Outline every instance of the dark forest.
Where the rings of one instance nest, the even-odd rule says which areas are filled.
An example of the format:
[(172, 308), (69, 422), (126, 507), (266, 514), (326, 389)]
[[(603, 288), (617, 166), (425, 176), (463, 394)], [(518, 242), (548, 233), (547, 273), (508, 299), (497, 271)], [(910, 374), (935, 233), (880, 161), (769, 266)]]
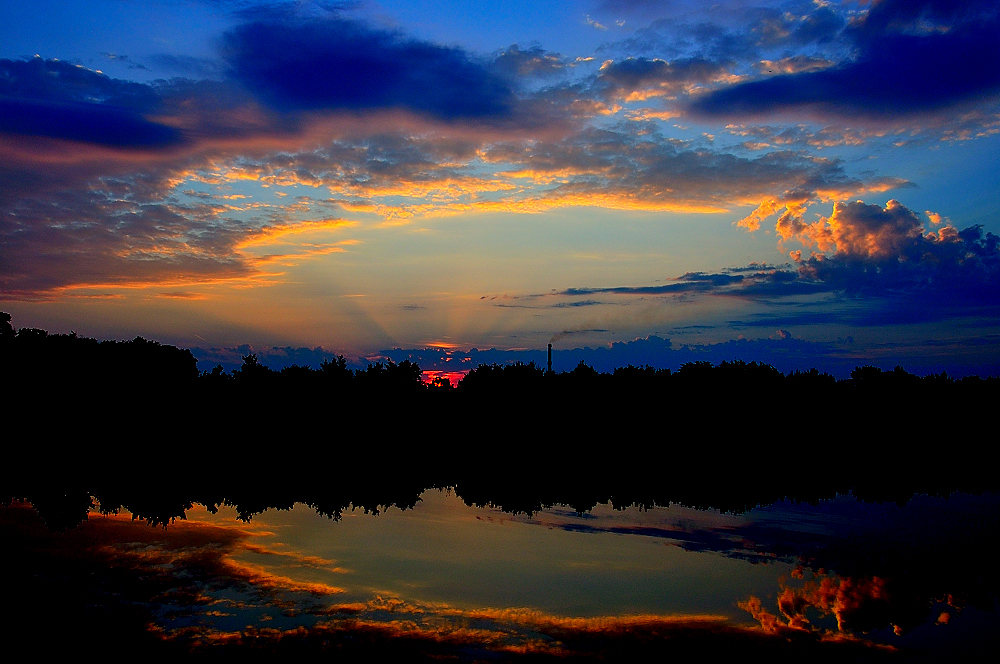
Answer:
[[(178, 506), (198, 495), (205, 505), (265, 489), (271, 500), (240, 502), (247, 513), (294, 501), (308, 502), (333, 515), (347, 506), (410, 505), (425, 487), (457, 486), (468, 502), (527, 512), (558, 502), (584, 511), (599, 502), (647, 505), (681, 504), (738, 511), (785, 498), (813, 501), (852, 491), (860, 499), (904, 501), (912, 494), (996, 490), (997, 480), (985, 462), (997, 445), (978, 433), (1000, 391), (1000, 379), (913, 374), (861, 366), (843, 381), (814, 370), (786, 374), (755, 362), (687, 363), (677, 371), (628, 366), (602, 374), (583, 364), (568, 372), (550, 372), (532, 364), (477, 366), (456, 387), (444, 380), (422, 383), (420, 367), (410, 362), (376, 362), (361, 370), (349, 370), (343, 356), (316, 369), (294, 366), (272, 371), (247, 354), (240, 370), (199, 372), (190, 351), (146, 340), (106, 341), (12, 326), (9, 315), (3, 313), (0, 347), (8, 410), (22, 426), (8, 440), (4, 482), (26, 493), (49, 486), (94, 491), (100, 486), (177, 495)], [(143, 507), (137, 513), (162, 516)]]
[[(738, 514), (781, 501), (813, 505), (848, 494), (864, 503), (905, 505), (915, 496), (986, 495), (999, 489), (988, 459), (996, 446), (974, 426), (988, 417), (1000, 380), (857, 368), (846, 381), (812, 370), (784, 374), (767, 365), (740, 361), (684, 364), (678, 371), (628, 366), (603, 374), (583, 364), (558, 374), (532, 364), (481, 365), (454, 387), (444, 379), (425, 384), (416, 363), (377, 362), (352, 371), (342, 356), (319, 367), (268, 369), (249, 353), (239, 369), (198, 372), (192, 352), (144, 339), (106, 341), (12, 326), (9, 314), (0, 318), (0, 355), (9, 425), (0, 475), (0, 530), (10, 545), (2, 550), (6, 567), (19, 570), (2, 623), (11, 634), (45, 644), (48, 628), (37, 620), (53, 593), (64, 597), (66, 610), (98, 622), (67, 625), (41, 649), (56, 655), (87, 650), (115, 658), (272, 658), (277, 655), (368, 661), (373, 656), (426, 660), (478, 661), (483, 653), (503, 661), (549, 660), (553, 655), (495, 653), (474, 638), (419, 632), (397, 635), (346, 616), (309, 628), (283, 632), (249, 627), (224, 641), (213, 641), (208, 632), (174, 629), (166, 639), (154, 625), (171, 611), (197, 611), (205, 602), (200, 588), (216, 587), (226, 575), (206, 562), (185, 564), (186, 576), (106, 562), (106, 548), (93, 548), (87, 515), (128, 513), (157, 530), (169, 528), (199, 504), (214, 513), (225, 505), (246, 522), (267, 510), (303, 504), (336, 521), (351, 509), (372, 513), (413, 509), (427, 489), (447, 489), (468, 505), (527, 515), (561, 504), (583, 515), (599, 504), (646, 509), (674, 504)], [(845, 629), (918, 629), (939, 602), (993, 616), (1000, 590), (978, 560), (1000, 529), (996, 512), (960, 512), (928, 516), (882, 533), (873, 524), (845, 539), (758, 532), (735, 553), (714, 534), (693, 532), (683, 547), (758, 560), (799, 560), (813, 569), (835, 569), (844, 584), (889, 579), (886, 593), (837, 614)], [(828, 639), (792, 623), (806, 609), (783, 606), (789, 627), (749, 603), (765, 630), (655, 618), (617, 628), (534, 626), (560, 652), (559, 661), (622, 661), (671, 655), (758, 656), (780, 661), (910, 661), (912, 653), (875, 649), (855, 639)], [(183, 533), (156, 535), (133, 531), (127, 537), (167, 542)], [(971, 641), (966, 654), (977, 655), (982, 642)]]

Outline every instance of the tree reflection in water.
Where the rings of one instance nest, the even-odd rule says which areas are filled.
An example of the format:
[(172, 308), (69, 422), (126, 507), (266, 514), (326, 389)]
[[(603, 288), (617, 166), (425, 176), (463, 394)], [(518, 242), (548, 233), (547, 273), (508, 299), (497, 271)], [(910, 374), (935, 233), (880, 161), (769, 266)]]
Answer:
[[(458, 496), (432, 491), (414, 509), (392, 510), (377, 516), (344, 512), (339, 523), (311, 515), (312, 510), (269, 511), (239, 522), (240, 505), (213, 515), (190, 503), (182, 513), (187, 520), (144, 514), (153, 525), (113, 510), (122, 504), (103, 501), (82, 525), (69, 524), (80, 511), (49, 496), (36, 500), (39, 510), (15, 501), (2, 511), (5, 566), (21, 570), (10, 582), (3, 625), (10, 638), (34, 641), (42, 650), (148, 653), (152, 656), (338, 655), (349, 660), (383, 655), (413, 659), (574, 659), (623, 661), (656, 656), (731, 656), (850, 661), (911, 660), (943, 653), (973, 655), (990, 646), (997, 631), (996, 585), (983, 570), (998, 524), (998, 495), (915, 496), (906, 505), (866, 503), (845, 497), (812, 505), (780, 502), (738, 514), (675, 507), (624, 510), (601, 506), (586, 514), (557, 506), (528, 515), (462, 505)], [(537, 584), (537, 597), (509, 606), (450, 592), (478, 574), (489, 587), (496, 561), (515, 555), (499, 549), (491, 558), (488, 549), (461, 571), (449, 557), (482, 545), (483, 532), (516, 548), (564, 538), (570, 548), (543, 552), (553, 567), (578, 566), (581, 578), (617, 579), (590, 595), (596, 604), (583, 614), (546, 610), (551, 594), (530, 568), (502, 580)], [(666, 605), (633, 593), (631, 611), (613, 605), (621, 586), (667, 588), (648, 565), (650, 550), (669, 561), (676, 551), (692, 560), (729, 560), (756, 575), (757, 593), (738, 588), (719, 566), (688, 572), (692, 575), (717, 573), (730, 592), (731, 610), (662, 610)], [(458, 585), (434, 587), (434, 575), (458, 574)], [(580, 558), (580, 541), (605, 542)], [(646, 551), (630, 566), (622, 551)], [(515, 556), (511, 569), (529, 566)], [(385, 574), (382, 590), (371, 580)], [(705, 584), (703, 594), (721, 593)]]

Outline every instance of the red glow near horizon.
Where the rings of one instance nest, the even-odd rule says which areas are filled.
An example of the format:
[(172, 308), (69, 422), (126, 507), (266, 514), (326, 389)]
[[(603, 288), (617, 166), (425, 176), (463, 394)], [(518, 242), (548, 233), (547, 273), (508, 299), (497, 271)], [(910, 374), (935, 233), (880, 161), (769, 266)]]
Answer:
[(452, 386), (457, 386), (460, 381), (469, 373), (469, 369), (454, 371), (432, 370), (424, 370), (421, 377), (422, 381), (427, 384), (431, 383), (437, 378), (444, 378), (448, 379)]

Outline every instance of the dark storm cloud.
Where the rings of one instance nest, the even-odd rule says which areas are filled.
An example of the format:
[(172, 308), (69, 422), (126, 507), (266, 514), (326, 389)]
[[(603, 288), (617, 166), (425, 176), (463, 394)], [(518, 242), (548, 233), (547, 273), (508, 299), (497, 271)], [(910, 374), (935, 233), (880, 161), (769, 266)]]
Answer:
[(137, 112), (147, 112), (156, 108), (158, 96), (150, 86), (113, 79), (83, 66), (55, 59), (44, 60), (41, 56), (25, 60), (0, 59), (0, 96), (7, 99), (29, 99), (37, 102), (106, 104), (111, 107), (125, 108)]
[[(0, 134), (67, 140), (122, 151), (159, 152), (167, 158), (201, 149), (207, 141), (266, 136), (285, 136), (299, 124), (294, 120), (263, 112), (247, 93), (234, 84), (220, 81), (179, 79), (161, 80), (148, 84), (135, 83), (109, 77), (100, 72), (55, 59), (35, 58), (28, 60), (0, 60)], [(45, 155), (45, 146), (21, 140), (21, 156), (30, 160), (32, 154)], [(69, 153), (82, 162), (92, 161), (85, 145), (77, 145)], [(39, 157), (42, 162), (52, 162), (50, 155)]]
[(200, 149), (206, 141), (240, 138), (282, 138), (302, 131), (310, 116), (340, 112), (399, 111), (419, 114), (436, 121), (473, 120), (480, 122), (538, 126), (549, 115), (536, 105), (520, 107), (514, 92), (517, 78), (563, 66), (562, 60), (535, 47), (523, 52), (513, 47), (493, 63), (476, 60), (460, 49), (440, 46), (326, 14), (306, 21), (278, 7), (267, 12), (256, 6), (245, 15), (256, 17), (232, 29), (222, 39), (223, 68), (211, 61), (171, 55), (155, 56), (151, 61), (165, 69), (202, 78), (161, 80), (146, 84), (115, 80), (97, 71), (57, 59), (0, 60), (0, 134), (69, 140), (117, 149)]
[(175, 128), (149, 120), (144, 115), (159, 110), (160, 98), (149, 86), (116, 80), (80, 66), (57, 60), (47, 60), (37, 57), (26, 61), (0, 59), (0, 134), (5, 133), (79, 141), (119, 148), (161, 148), (177, 144), (182, 138)]
[(176, 129), (152, 122), (129, 110), (98, 104), (40, 102), (8, 99), (0, 99), (0, 132), (65, 139), (123, 148), (157, 148), (176, 144), (180, 139), (180, 134)]
[(447, 120), (500, 116), (509, 112), (514, 100), (512, 91), (506, 81), (462, 51), (408, 38), (398, 33), (372, 29), (360, 23), (337, 18), (307, 21), (251, 22), (238, 26), (226, 34), (223, 41), (223, 54), (231, 69), (232, 76), (252, 90), (271, 106), (286, 111), (311, 111), (337, 109), (360, 110), (403, 108)]
[(842, 35), (854, 45), (855, 55), (837, 66), (818, 71), (809, 71), (742, 83), (710, 93), (695, 101), (691, 107), (697, 115), (730, 117), (754, 116), (794, 109), (804, 109), (835, 116), (889, 117), (934, 111), (967, 101), (977, 101), (1000, 93), (1000, 24), (995, 3), (972, 2), (958, 3), (885, 1), (872, 6), (867, 15), (845, 28)]

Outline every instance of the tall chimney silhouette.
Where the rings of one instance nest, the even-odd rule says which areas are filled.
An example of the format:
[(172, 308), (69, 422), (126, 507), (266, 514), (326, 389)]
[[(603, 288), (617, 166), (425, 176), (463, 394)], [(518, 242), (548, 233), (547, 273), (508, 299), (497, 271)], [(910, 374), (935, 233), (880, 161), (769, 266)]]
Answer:
[(548, 358), (547, 369), (550, 374), (552, 371), (552, 345), (550, 342), (548, 345)]

